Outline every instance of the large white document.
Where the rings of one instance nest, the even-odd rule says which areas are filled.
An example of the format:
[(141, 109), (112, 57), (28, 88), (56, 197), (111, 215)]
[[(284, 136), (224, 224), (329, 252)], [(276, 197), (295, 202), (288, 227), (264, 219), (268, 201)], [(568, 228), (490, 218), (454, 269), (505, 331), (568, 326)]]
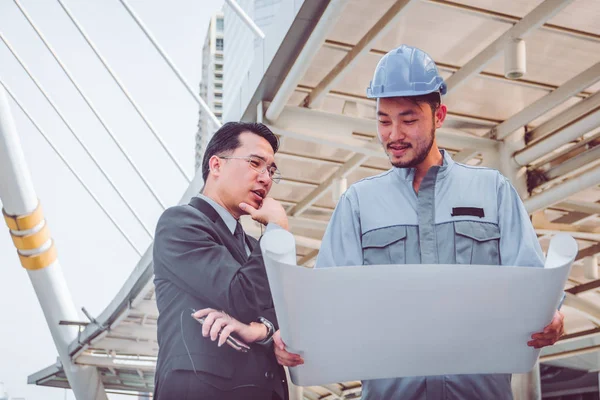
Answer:
[(561, 233), (552, 239), (544, 268), (479, 265), (395, 265), (359, 266), (313, 269), (296, 266), (294, 237), (287, 231), (275, 230), (263, 235), (261, 245), (282, 338), (289, 351), (303, 355), (305, 364), (289, 369), (295, 385), (307, 386), (354, 380), (431, 375), (497, 373), (525, 373), (533, 368), (540, 351), (527, 346), (531, 334), (541, 331), (551, 320), (559, 304), (571, 265), (577, 253), (577, 244), (571, 236)]

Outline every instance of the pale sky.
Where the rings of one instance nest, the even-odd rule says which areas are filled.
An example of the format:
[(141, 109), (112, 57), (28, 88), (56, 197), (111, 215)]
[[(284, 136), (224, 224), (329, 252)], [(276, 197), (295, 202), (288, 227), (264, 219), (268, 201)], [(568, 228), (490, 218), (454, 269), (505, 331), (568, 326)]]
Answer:
[[(42, 203), (50, 230), (55, 241), (63, 271), (77, 309), (84, 307), (94, 316), (98, 315), (116, 294), (138, 261), (138, 256), (13, 101), (9, 100), (36, 192)], [(195, 135), (199, 107), (182, 86), (118, 0), (64, 1), (137, 102), (189, 176), (193, 176)], [(45, 0), (19, 0), (51, 44), (105, 121), (165, 204), (174, 205), (187, 187), (187, 183), (115, 84), (57, 2)], [(0, 30), (58, 106), (81, 139), (88, 147), (152, 232), (162, 210), (106, 133), (13, 2), (0, 0)], [(11, 397), (55, 400), (74, 399), (72, 393), (59, 389), (27, 385), (27, 376), (56, 362), (57, 353), (26, 271), (21, 267), (6, 227), (0, 238), (0, 378)], [(143, 253), (151, 241), (63, 124), (4, 44), (0, 42), (0, 78), (15, 94), (29, 112)], [(201, 74), (201, 52), (210, 16), (223, 5), (221, 0), (130, 0), (128, 4), (134, 9), (192, 86), (197, 90)], [(112, 399), (133, 397), (111, 395)]]

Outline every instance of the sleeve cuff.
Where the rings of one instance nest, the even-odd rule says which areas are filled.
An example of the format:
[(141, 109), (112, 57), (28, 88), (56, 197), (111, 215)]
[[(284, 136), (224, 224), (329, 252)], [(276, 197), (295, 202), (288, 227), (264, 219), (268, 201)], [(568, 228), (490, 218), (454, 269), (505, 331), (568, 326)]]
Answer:
[(566, 293), (563, 292), (563, 293), (562, 297), (560, 301), (557, 309), (560, 310), (563, 304), (566, 297)]
[(282, 227), (277, 224), (273, 223), (268, 223), (265, 230), (265, 233), (270, 231), (273, 230), (279, 229), (283, 229)]

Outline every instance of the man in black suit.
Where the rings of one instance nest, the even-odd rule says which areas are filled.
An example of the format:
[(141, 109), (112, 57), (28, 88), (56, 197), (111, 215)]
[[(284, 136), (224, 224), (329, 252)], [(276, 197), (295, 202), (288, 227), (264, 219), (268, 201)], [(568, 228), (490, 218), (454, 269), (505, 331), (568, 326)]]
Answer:
[[(159, 351), (155, 382), (155, 400), (212, 399), (288, 399), (287, 385), (283, 368), (277, 364), (271, 341), (278, 327), (260, 247), (255, 239), (244, 234), (238, 218), (246, 213), (269, 229), (288, 229), (287, 217), (282, 206), (268, 195), (272, 184), (281, 178), (273, 159), (278, 147), (277, 137), (263, 124), (229, 122), (217, 131), (208, 144), (201, 167), (205, 185), (201, 194), (186, 205), (171, 207), (164, 212), (157, 225), (153, 251), (157, 307), (159, 311), (158, 328)], [(224, 343), (229, 335), (238, 337), (251, 348), (246, 352), (239, 352)], [(288, 365), (296, 365), (302, 362), (301, 357), (287, 353)], [(192, 315), (206, 318), (202, 326)]]

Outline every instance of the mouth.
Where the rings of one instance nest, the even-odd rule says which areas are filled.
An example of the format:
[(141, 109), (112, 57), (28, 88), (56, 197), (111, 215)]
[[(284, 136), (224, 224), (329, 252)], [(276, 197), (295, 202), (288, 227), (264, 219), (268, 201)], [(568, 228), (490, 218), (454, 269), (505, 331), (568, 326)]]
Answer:
[(262, 201), (265, 197), (266, 195), (266, 191), (263, 189), (256, 189), (258, 190), (254, 190), (250, 191), (258, 198), (258, 201)]
[(398, 157), (399, 157), (405, 154), (407, 150), (413, 147), (409, 144), (391, 144), (386, 147), (389, 149), (393, 156)]

